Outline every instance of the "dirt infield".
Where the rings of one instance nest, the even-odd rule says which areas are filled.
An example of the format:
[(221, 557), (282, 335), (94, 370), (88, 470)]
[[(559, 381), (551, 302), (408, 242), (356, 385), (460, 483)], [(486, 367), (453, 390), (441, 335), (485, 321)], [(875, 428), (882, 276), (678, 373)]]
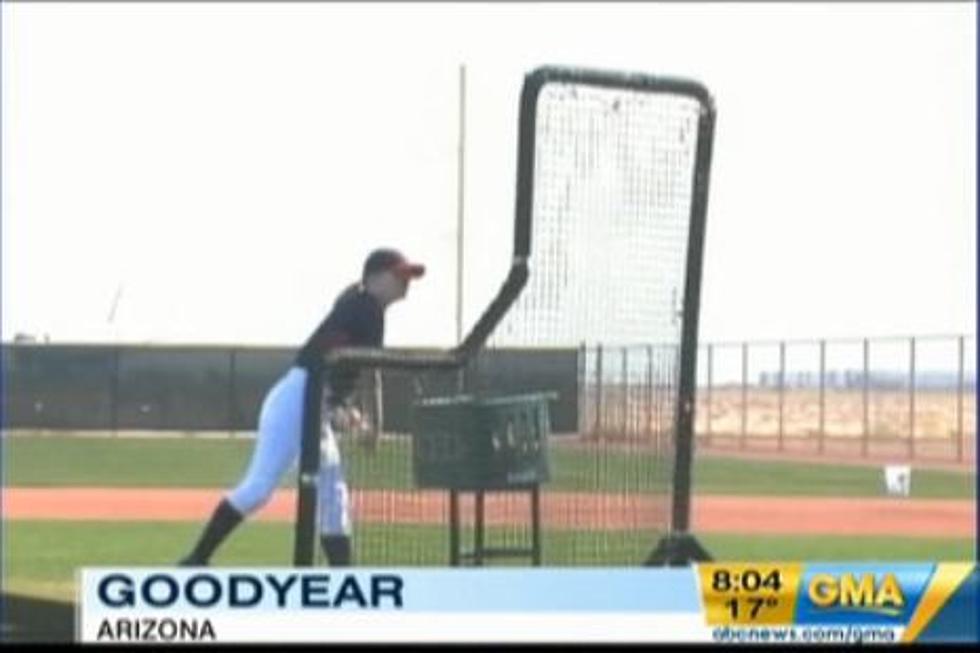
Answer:
[[(890, 498), (796, 498), (733, 496), (698, 496), (693, 503), (692, 529), (701, 533), (879, 535), (897, 535), (948, 538), (968, 538), (976, 535), (976, 505), (970, 500), (933, 500)], [(219, 490), (10, 488), (3, 490), (3, 519), (142, 521), (194, 521), (206, 519), (222, 494)], [(543, 525), (547, 528), (601, 530), (641, 528), (665, 523), (665, 499), (570, 493), (546, 493), (542, 498)], [(446, 524), (448, 505), (444, 492), (361, 491), (353, 493), (353, 518), (366, 523), (417, 524)], [(526, 498), (514, 495), (488, 495), (486, 510), (487, 523), (493, 525), (525, 523), (529, 508)], [(289, 521), (294, 518), (295, 492), (282, 489), (254, 518), (265, 521)]]

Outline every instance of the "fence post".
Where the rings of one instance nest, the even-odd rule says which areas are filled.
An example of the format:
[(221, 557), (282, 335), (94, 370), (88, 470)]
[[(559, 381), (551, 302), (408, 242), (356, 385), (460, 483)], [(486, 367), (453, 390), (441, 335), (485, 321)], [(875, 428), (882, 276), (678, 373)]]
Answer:
[(869, 390), (870, 384), (869, 373), (870, 343), (868, 338), (864, 338), (863, 344), (863, 413), (862, 457), (868, 457), (870, 431), (869, 426)]
[(743, 450), (746, 446), (747, 428), (747, 385), (748, 363), (748, 342), (742, 342), (742, 361), (741, 414), (740, 437), (739, 448)]
[(652, 436), (654, 432), (653, 428), (654, 418), (654, 350), (652, 345), (647, 345), (648, 366), (647, 375), (647, 389), (646, 432), (649, 440)]
[(712, 432), (712, 427), (711, 423), (712, 415), (712, 398), (713, 376), (713, 344), (707, 344), (707, 376), (706, 399), (706, 412), (705, 416), (706, 434), (706, 444), (710, 447)]
[(586, 375), (587, 365), (587, 352), (586, 345), (583, 341), (579, 346), (578, 351), (576, 384), (577, 390), (577, 430), (580, 435), (584, 435), (587, 431), (587, 412), (586, 408), (587, 396), (587, 379)]
[(466, 367), (464, 366), (458, 369), (456, 373), (456, 390), (458, 394), (465, 394), (467, 382), (466, 381)]
[(237, 372), (236, 367), (236, 349), (232, 348), (229, 353), (229, 392), (228, 396), (229, 404), (228, 410), (229, 420), (229, 437), (233, 437), (234, 433), (237, 429), (238, 425), (238, 414), (236, 402), (236, 389), (237, 391), (236, 376)]
[(593, 431), (593, 435), (597, 440), (600, 436), (602, 423), (603, 385), (603, 348), (602, 344), (598, 344), (596, 350), (596, 394), (595, 417), (595, 423)]
[(379, 445), (381, 436), (384, 432), (384, 390), (383, 385), (384, 379), (381, 367), (373, 369), (373, 402), (374, 418), (371, 426), (373, 433), (375, 446)]
[(630, 422), (630, 386), (628, 356), (629, 352), (625, 345), (622, 351), (622, 376), (623, 380), (622, 387), (622, 407), (621, 434), (624, 441), (628, 439)]
[(965, 436), (964, 432), (963, 417), (964, 379), (964, 344), (965, 338), (961, 335), (958, 339), (958, 362), (957, 407), (957, 460), (961, 462), (964, 460)]
[(916, 340), (914, 336), (910, 338), (910, 370), (909, 385), (910, 389), (909, 402), (909, 454), (910, 458), (914, 459), (916, 454), (915, 447), (915, 405), (916, 383), (915, 379), (916, 369)]
[(111, 404), (110, 408), (111, 414), (111, 426), (113, 436), (118, 435), (119, 423), (119, 384), (121, 348), (118, 344), (113, 349), (110, 389), (111, 395)]
[(781, 341), (779, 347), (780, 365), (779, 369), (778, 390), (778, 450), (783, 452), (784, 446), (784, 402), (785, 380), (785, 341)]
[(826, 431), (825, 427), (826, 401), (826, 340), (821, 339), (819, 345), (819, 417), (818, 440), (818, 452), (822, 454), (825, 449), (825, 443)]

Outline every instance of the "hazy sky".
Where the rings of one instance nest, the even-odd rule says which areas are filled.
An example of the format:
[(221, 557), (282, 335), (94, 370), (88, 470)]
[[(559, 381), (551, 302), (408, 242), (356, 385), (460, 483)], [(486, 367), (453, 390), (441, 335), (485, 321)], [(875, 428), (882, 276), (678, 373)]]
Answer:
[[(454, 341), (458, 66), (467, 65), (466, 220), (467, 326), (499, 284), (508, 261), (513, 212), (518, 97), (523, 74), (539, 64), (565, 64), (691, 77), (709, 86), (718, 110), (705, 257), (701, 333), (704, 340), (976, 332), (976, 5), (842, 4), (490, 5), (182, 4), (3, 4), (3, 74), (2, 335), (49, 333), (53, 341), (197, 342), (296, 345), (307, 336), (374, 245), (394, 245), (429, 265), (430, 273), (389, 316), (390, 344), (445, 344)], [(114, 321), (108, 315), (121, 288)]]

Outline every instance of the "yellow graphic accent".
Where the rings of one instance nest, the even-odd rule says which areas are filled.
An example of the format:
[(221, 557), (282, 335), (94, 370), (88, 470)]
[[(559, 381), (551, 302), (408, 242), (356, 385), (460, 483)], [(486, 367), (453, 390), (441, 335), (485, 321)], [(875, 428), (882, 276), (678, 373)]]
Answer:
[(789, 625), (793, 623), (802, 573), (802, 564), (756, 563), (713, 563), (697, 565), (707, 625)]
[(909, 622), (903, 636), (903, 642), (914, 642), (972, 571), (975, 566), (971, 563), (940, 563), (922, 596), (915, 612)]

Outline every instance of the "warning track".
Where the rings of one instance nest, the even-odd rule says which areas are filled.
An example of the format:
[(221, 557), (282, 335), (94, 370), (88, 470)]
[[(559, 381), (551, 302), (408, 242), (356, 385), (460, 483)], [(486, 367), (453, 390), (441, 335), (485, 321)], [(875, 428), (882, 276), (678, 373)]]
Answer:
[[(692, 518), (693, 530), (700, 533), (879, 535), (897, 535), (944, 538), (968, 538), (976, 535), (976, 505), (970, 500), (879, 498), (835, 498), (707, 495), (694, 497)], [(199, 521), (207, 518), (224, 491), (205, 489), (35, 488), (7, 488), (3, 489), (3, 520), (168, 521)], [(667, 508), (666, 498), (548, 492), (542, 495), (543, 527), (558, 529), (615, 530), (662, 526), (666, 522)], [(444, 492), (353, 491), (352, 495), (353, 518), (364, 523), (397, 524), (442, 524), (448, 522), (448, 502)], [(487, 495), (486, 520), (489, 525), (525, 524), (529, 513), (527, 498), (520, 495)], [(292, 521), (295, 515), (295, 492), (281, 489), (254, 518), (263, 521), (279, 522)]]

